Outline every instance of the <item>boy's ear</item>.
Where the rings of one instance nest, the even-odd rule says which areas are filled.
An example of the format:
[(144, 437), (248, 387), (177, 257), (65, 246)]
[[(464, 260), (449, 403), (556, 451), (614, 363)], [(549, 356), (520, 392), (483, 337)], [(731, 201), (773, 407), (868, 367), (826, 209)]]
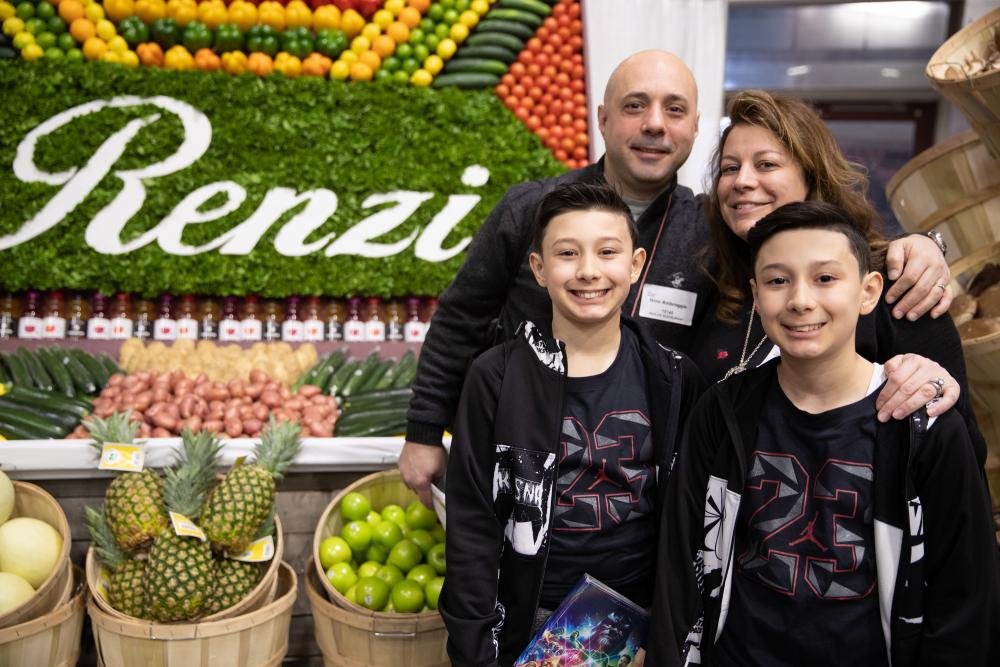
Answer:
[(634, 250), (632, 260), (632, 266), (630, 276), (630, 284), (634, 284), (640, 277), (646, 258), (646, 253), (645, 249), (640, 247)]
[(536, 252), (531, 252), (529, 256), (529, 264), (533, 274), (539, 286), (544, 288), (547, 287), (543, 273), (543, 268), (544, 266), (541, 254)]
[(862, 278), (862, 297), (859, 310), (861, 315), (866, 315), (872, 312), (878, 303), (882, 293), (883, 285), (883, 279), (882, 274), (876, 271), (872, 271)]
[(753, 300), (753, 310), (756, 311), (756, 306), (758, 294), (757, 284), (755, 278), (751, 278), (750, 283)]

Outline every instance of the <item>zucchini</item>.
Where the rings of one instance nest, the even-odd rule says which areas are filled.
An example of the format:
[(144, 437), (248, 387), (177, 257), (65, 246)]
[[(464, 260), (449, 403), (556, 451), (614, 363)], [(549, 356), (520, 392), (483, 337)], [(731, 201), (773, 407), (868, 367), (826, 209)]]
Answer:
[(102, 354), (96, 355), (96, 359), (104, 366), (107, 371), (109, 377), (115, 374), (124, 374), (124, 372), (112, 358), (105, 353), (100, 353)]
[(339, 364), (336, 359), (334, 360), (324, 366), (317, 376), (313, 384), (320, 387), (321, 391), (325, 392), (326, 387), (335, 373), (343, 363), (342, 360)]
[(476, 34), (498, 33), (511, 35), (525, 41), (531, 39), (534, 35), (535, 29), (525, 24), (509, 20), (493, 19), (488, 17), (484, 20), (480, 21), (476, 27)]
[(485, 17), (488, 21), (497, 19), (509, 21), (525, 25), (535, 30), (543, 24), (543, 17), (536, 13), (518, 8), (508, 7), (492, 8)]
[(62, 438), (70, 430), (50, 421), (46, 418), (22, 408), (14, 407), (8, 404), (2, 404), (0, 408), (0, 421), (15, 427), (20, 427), (26, 430), (33, 431), (46, 438)]
[(412, 384), (415, 378), (417, 370), (417, 364), (415, 363), (410, 366), (399, 373), (393, 384), (393, 388), (409, 388)]
[(326, 391), (327, 394), (336, 396), (339, 395), (340, 391), (351, 376), (364, 362), (361, 360), (351, 360), (344, 363), (341, 367), (331, 378)]
[(97, 383), (85, 366), (74, 356), (70, 355), (66, 355), (63, 359), (64, 364), (72, 377), (78, 393), (90, 395), (98, 394), (99, 389)]
[(30, 375), (20, 358), (13, 354), (4, 352), (6, 353), (0, 353), (0, 357), (10, 372), (11, 379), (14, 384), (20, 386), (31, 386), (32, 383)]
[(477, 32), (468, 36), (465, 42), (466, 47), (471, 46), (500, 46), (508, 49), (516, 53), (520, 53), (525, 47), (525, 41), (515, 36), (505, 33), (499, 32), (481, 33)]
[(507, 64), (499, 60), (479, 58), (466, 58), (464, 59), (454, 59), (449, 62), (444, 70), (445, 74), (464, 72), (490, 74), (501, 76), (507, 72), (508, 68)]
[(355, 372), (350, 377), (345, 383), (340, 393), (341, 396), (345, 397), (349, 396), (354, 392), (365, 386), (368, 380), (376, 371), (380, 365), (380, 359), (378, 350), (373, 350)]
[(523, 11), (530, 12), (542, 17), (548, 17), (551, 13), (551, 7), (543, 2), (536, 0), (499, 0), (498, 7), (503, 8), (518, 9)]
[(506, 47), (497, 45), (482, 45), (478, 46), (464, 46), (455, 56), (451, 62), (459, 61), (467, 59), (483, 58), (497, 60), (505, 63), (509, 65), (517, 59), (517, 54)]
[(403, 420), (388, 423), (382, 420), (375, 422), (367, 422), (363, 424), (358, 424), (347, 429), (341, 429), (338, 422), (335, 434), (339, 437), (379, 437), (390, 436), (405, 433), (406, 423), (404, 418)]
[(393, 407), (384, 407), (361, 411), (357, 411), (346, 413), (336, 421), (338, 427), (348, 427), (358, 422), (371, 421), (376, 421), (383, 424), (387, 421), (397, 421), (400, 417), (405, 418), (405, 410), (401, 410)]
[(19, 425), (15, 425), (7, 422), (0, 417), (0, 433), (8, 440), (32, 440), (45, 439), (49, 436), (25, 428)]
[(364, 384), (358, 387), (356, 391), (365, 391), (374, 389), (379, 382), (390, 372), (397, 362), (395, 358), (391, 358), (380, 363), (372, 374), (365, 380)]
[(5, 384), (10, 382), (11, 378), (8, 372), (4, 363), (0, 362), (0, 382)]
[(52, 410), (76, 415), (81, 418), (87, 415), (91, 407), (89, 403), (76, 399), (72, 399), (59, 394), (49, 392), (22, 385), (12, 384), (5, 387), (4, 398), (32, 409)]
[(67, 352), (76, 358), (87, 370), (97, 385), (98, 389), (102, 389), (106, 386), (109, 375), (108, 370), (93, 356), (84, 351), (77, 348), (68, 348)]
[(54, 385), (52, 380), (37, 357), (24, 347), (19, 347), (14, 353), (21, 359), (28, 371), (35, 387), (49, 391), (54, 390)]
[(61, 361), (62, 351), (55, 348), (50, 348), (40, 347), (36, 349), (36, 353), (52, 378), (57, 390), (68, 397), (75, 397), (74, 385), (73, 381), (69, 373)]
[(500, 77), (493, 74), (476, 73), (468, 72), (454, 72), (456, 73), (441, 74), (434, 78), (432, 85), (435, 88), (444, 88), (450, 86), (454, 86), (460, 89), (467, 90), (483, 89), (495, 87), (500, 81)]
[(47, 423), (54, 427), (59, 427), (63, 429), (63, 434), (67, 433), (77, 426), (80, 421), (80, 417), (76, 415), (51, 409), (43, 409), (35, 407), (28, 407), (3, 397), (0, 400), (0, 410), (11, 410), (24, 416), (34, 417)]

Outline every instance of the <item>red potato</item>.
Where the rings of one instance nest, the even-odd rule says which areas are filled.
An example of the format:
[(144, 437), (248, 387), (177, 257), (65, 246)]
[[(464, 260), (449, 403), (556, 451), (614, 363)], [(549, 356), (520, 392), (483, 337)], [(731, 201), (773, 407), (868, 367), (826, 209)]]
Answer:
[(121, 385), (125, 379), (125, 375), (117, 373), (109, 377), (106, 387), (117, 387)]
[(224, 421), (227, 423), (233, 420), (240, 420), (240, 410), (237, 406), (233, 406), (225, 409), (224, 414)]
[(304, 406), (302, 401), (298, 399), (294, 398), (289, 398), (284, 401), (284, 408), (291, 410), (296, 410), (301, 411)]
[(318, 386), (310, 385), (306, 384), (306, 385), (301, 386), (298, 392), (298, 395), (304, 398), (310, 398), (317, 395), (321, 394), (321, 390)]
[(166, 438), (173, 437), (174, 434), (170, 431), (161, 427), (157, 427), (152, 430), (151, 437), (156, 438)]
[(151, 437), (152, 432), (152, 428), (149, 424), (143, 423), (139, 425), (138, 437), (143, 438), (147, 438)]
[(247, 435), (254, 436), (258, 435), (263, 427), (263, 423), (259, 420), (255, 419), (247, 419), (243, 421), (243, 427), (244, 431)]
[(198, 386), (205, 384), (209, 381), (208, 377), (204, 373), (200, 373), (195, 379), (194, 383)]
[(250, 419), (254, 419), (254, 411), (252, 407), (248, 405), (242, 405), (238, 410), (238, 415), (240, 419), (245, 421)]
[(265, 372), (259, 369), (254, 369), (250, 371), (249, 378), (251, 383), (256, 384), (263, 384), (268, 382), (269, 378)]
[(191, 395), (186, 395), (181, 398), (179, 405), (181, 418), (188, 419), (195, 414), (196, 401), (196, 397)]
[(164, 409), (156, 414), (151, 420), (154, 426), (161, 427), (170, 430), (176, 430), (178, 422), (177, 418), (171, 416), (166, 409)]
[(201, 419), (195, 415), (179, 423), (179, 430), (183, 431), (185, 428), (189, 429), (193, 432), (197, 432), (201, 430), (203, 423)]
[(205, 417), (209, 420), (213, 420), (224, 421), (224, 409), (220, 407), (212, 408), (210, 406)]
[(178, 396), (185, 396), (193, 393), (195, 386), (191, 380), (185, 379), (176, 384), (173, 389), (174, 393)]
[(258, 399), (264, 390), (265, 383), (255, 383), (250, 385), (246, 389), (246, 396), (254, 400)]
[(225, 421), (225, 431), (228, 437), (235, 438), (243, 434), (243, 423), (237, 418), (235, 419), (229, 419)]
[(291, 399), (292, 395), (289, 389), (283, 385), (278, 388), (279, 394), (283, 400), (287, 401)]
[(147, 420), (151, 420), (154, 416), (162, 412), (166, 404), (161, 402), (152, 404), (145, 412), (145, 416)]
[(203, 429), (213, 433), (221, 433), (223, 429), (223, 422), (220, 420), (210, 419), (203, 422)]
[(283, 402), (280, 395), (274, 391), (264, 391), (260, 397), (260, 402), (272, 409), (279, 407)]
[(154, 401), (154, 396), (155, 392), (148, 390), (135, 395), (131, 401), (131, 405), (137, 410), (141, 410), (143, 411), (149, 408)]
[(254, 418), (262, 422), (266, 421), (268, 416), (269, 410), (267, 406), (262, 403), (256, 403), (251, 406), (253, 413)]
[(219, 411), (224, 411), (227, 406), (224, 401), (216, 400), (212, 400), (208, 402), (208, 407), (210, 411), (221, 410)]
[(170, 390), (154, 384), (154, 388), (150, 393), (153, 401), (158, 402), (168, 401), (172, 396), (172, 394)]
[(321, 408), (315, 406), (311, 406), (306, 408), (302, 411), (303, 423), (307, 423), (310, 421), (321, 421), (325, 416)]
[(202, 398), (208, 398), (212, 390), (211, 386), (205, 383), (201, 383), (196, 385), (193, 392), (195, 396)]
[(180, 420), (180, 413), (179, 408), (177, 404), (168, 402), (165, 405), (164, 411), (174, 420)]
[(243, 380), (237, 379), (229, 380), (227, 387), (231, 396), (238, 398), (245, 396), (245, 384)]

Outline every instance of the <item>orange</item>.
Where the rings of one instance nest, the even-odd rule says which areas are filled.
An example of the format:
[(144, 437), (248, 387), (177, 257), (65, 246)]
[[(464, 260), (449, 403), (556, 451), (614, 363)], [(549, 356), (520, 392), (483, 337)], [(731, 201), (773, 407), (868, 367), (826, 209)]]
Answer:
[(390, 12), (393, 17), (397, 17), (401, 10), (406, 6), (406, 0), (386, 0), (384, 5), (384, 9)]
[(378, 70), (381, 66), (381, 57), (375, 52), (370, 49), (359, 54), (359, 62), (368, 66), (373, 72)]
[[(89, 19), (82, 17), (74, 20), (70, 25), (69, 32), (78, 43), (83, 44), (88, 39), (96, 35), (96, 25)], [(73, 0), (64, 0), (64, 4), (68, 1)]]
[(374, 74), (372, 68), (368, 65), (362, 62), (356, 62), (350, 66), (350, 78), (354, 81), (368, 81), (372, 80)]
[(399, 21), (395, 21), (386, 28), (386, 34), (397, 44), (407, 43), (409, 41), (410, 33), (410, 29), (406, 24)]
[(398, 20), (402, 22), (412, 29), (419, 25), (422, 17), (420, 11), (413, 7), (410, 6), (403, 9), (398, 16)]
[(394, 39), (386, 35), (379, 35), (372, 43), (372, 51), (382, 58), (385, 58), (391, 55), (395, 51), (396, 43)]
[(428, 10), (431, 4), (431, 0), (409, 0), (408, 6), (418, 10), (421, 14), (425, 14)]
[(108, 50), (108, 44), (102, 39), (96, 36), (88, 38), (84, 43), (82, 51), (85, 57), (89, 60), (99, 60)]
[(71, 23), (84, 15), (85, 11), (83, 4), (80, 0), (63, 0), (59, 5), (59, 16), (67, 23)]
[(360, 33), (364, 27), (366, 22), (362, 15), (352, 8), (342, 12), (340, 29), (344, 31), (348, 38), (352, 38)]

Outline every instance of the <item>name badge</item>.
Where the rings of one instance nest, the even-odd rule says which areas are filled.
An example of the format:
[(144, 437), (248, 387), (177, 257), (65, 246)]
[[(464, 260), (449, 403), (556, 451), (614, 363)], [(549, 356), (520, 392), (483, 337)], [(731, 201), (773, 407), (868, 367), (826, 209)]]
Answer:
[(688, 326), (692, 325), (697, 296), (696, 292), (652, 284), (646, 284), (642, 292), (638, 316)]

